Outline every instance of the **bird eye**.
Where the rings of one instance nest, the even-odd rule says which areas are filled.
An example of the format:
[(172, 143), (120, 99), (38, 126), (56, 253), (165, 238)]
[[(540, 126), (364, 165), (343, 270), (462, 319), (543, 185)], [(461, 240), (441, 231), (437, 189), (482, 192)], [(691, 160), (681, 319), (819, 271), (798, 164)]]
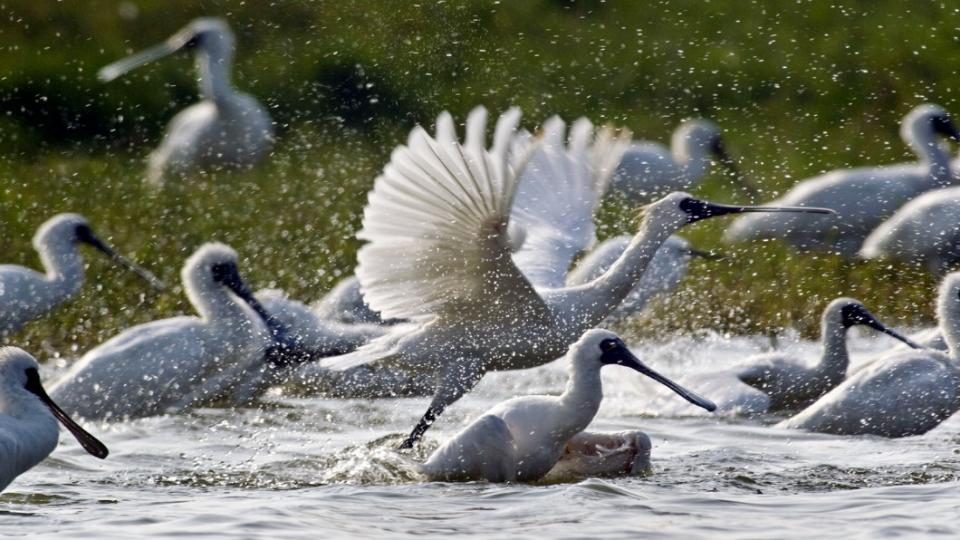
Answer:
[(88, 242), (94, 237), (93, 232), (89, 225), (85, 224), (81, 224), (76, 226), (75, 231), (75, 235), (76, 241), (83, 242)]
[(214, 281), (222, 282), (230, 276), (231, 272), (231, 265), (228, 263), (216, 263), (211, 267), (211, 271)]
[(618, 346), (620, 340), (616, 339), (606, 339), (600, 343), (601, 350), (606, 351), (612, 350)]

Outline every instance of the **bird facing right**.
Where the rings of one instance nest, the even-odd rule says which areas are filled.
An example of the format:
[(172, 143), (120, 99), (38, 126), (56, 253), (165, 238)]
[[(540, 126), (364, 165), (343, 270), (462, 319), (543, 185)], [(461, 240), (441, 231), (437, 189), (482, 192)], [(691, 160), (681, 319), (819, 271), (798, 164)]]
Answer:
[[(491, 482), (536, 481), (548, 474), (563, 458), (570, 460), (582, 459), (587, 450), (596, 451), (585, 439), (604, 440), (604, 434), (589, 434), (584, 431), (597, 413), (603, 397), (600, 369), (608, 365), (620, 365), (637, 371), (666, 386), (691, 403), (710, 411), (716, 409), (713, 403), (683, 388), (643, 364), (614, 333), (595, 328), (587, 332), (570, 349), (568, 355), (570, 376), (565, 390), (560, 396), (526, 396), (508, 400), (492, 408), (437, 449), (423, 465), (422, 470), (431, 480), (452, 481), (486, 480)], [(601, 459), (591, 463), (595, 470), (582, 472), (597, 474), (610, 473), (610, 464)], [(576, 448), (564, 453), (573, 437), (578, 437)], [(618, 460), (612, 468), (623, 472), (623, 466)]]
[(0, 347), (0, 491), (6, 488), (16, 477), (30, 469), (48, 456), (55, 448), (59, 439), (58, 421), (71, 432), (84, 449), (93, 456), (103, 459), (109, 454), (106, 446), (74, 422), (46, 393), (41, 383), (38, 363), (30, 354), (16, 347)]

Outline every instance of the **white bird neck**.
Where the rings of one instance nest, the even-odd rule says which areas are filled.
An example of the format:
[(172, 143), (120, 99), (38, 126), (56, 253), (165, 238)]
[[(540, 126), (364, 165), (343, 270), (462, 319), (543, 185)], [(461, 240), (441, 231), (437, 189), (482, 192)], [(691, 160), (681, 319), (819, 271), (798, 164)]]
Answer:
[(834, 316), (825, 316), (822, 321), (821, 328), (821, 343), (822, 347), (821, 360), (816, 369), (820, 375), (841, 381), (846, 377), (846, 373), (849, 366), (849, 356), (846, 339), (848, 329)]
[(915, 122), (911, 124), (901, 133), (903, 141), (909, 146), (921, 162), (930, 165), (935, 177), (949, 180), (950, 174), (950, 156), (941, 144), (940, 138), (933, 130), (928, 122)]
[(231, 84), (231, 74), (233, 55), (232, 50), (219, 50), (215, 52), (205, 49), (199, 49), (196, 54), (196, 60), (201, 97), (219, 104), (227, 102), (236, 94)]
[(202, 319), (209, 323), (226, 325), (240, 329), (246, 325), (238, 323), (249, 319), (247, 312), (241, 304), (242, 301), (229, 292), (225, 286), (213, 280), (209, 273), (204, 271), (185, 277), (184, 282), (186, 295)]
[(596, 415), (603, 399), (602, 384), (600, 373), (600, 365), (584, 365), (573, 357), (569, 371), (570, 375), (565, 389), (559, 398), (560, 405), (564, 410), (564, 431), (570, 431), (563, 434), (568, 438), (586, 429)]
[(957, 290), (951, 287), (951, 290), (945, 293), (941, 292), (940, 298), (938, 302), (937, 313), (940, 329), (948, 348), (948, 354), (955, 362), (960, 361), (960, 298), (957, 297)]
[(71, 296), (80, 290), (84, 280), (84, 264), (76, 242), (71, 239), (49, 236), (35, 241), (34, 246), (40, 257), (48, 281), (60, 287), (59, 293), (64, 297)]
[(545, 292), (544, 298), (567, 331), (579, 335), (601, 322), (630, 292), (643, 275), (658, 249), (684, 223), (676, 223), (671, 216), (658, 213), (656, 207), (652, 207), (642, 220), (638, 231), (621, 255), (605, 272), (595, 279), (582, 285), (557, 290), (555, 293)]

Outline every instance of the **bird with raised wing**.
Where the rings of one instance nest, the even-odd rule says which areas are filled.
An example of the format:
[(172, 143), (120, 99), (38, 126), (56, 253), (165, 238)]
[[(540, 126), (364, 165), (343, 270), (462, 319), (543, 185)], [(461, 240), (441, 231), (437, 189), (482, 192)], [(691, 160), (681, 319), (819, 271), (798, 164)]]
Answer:
[(403, 446), (411, 447), (443, 410), (472, 388), (486, 371), (535, 367), (560, 357), (578, 337), (604, 319), (640, 279), (657, 249), (670, 235), (689, 223), (732, 213), (769, 211), (830, 212), (826, 209), (729, 206), (700, 201), (685, 193), (674, 193), (647, 207), (636, 236), (614, 265), (600, 277), (582, 286), (537, 289), (512, 260), (517, 237), (511, 233), (511, 212), (521, 172), (510, 164), (525, 161), (511, 157), (509, 151), (519, 117), (519, 111), (497, 124), (491, 153), (477, 145), (435, 140), (421, 129), (415, 129), (406, 146), (398, 147), (370, 193), (359, 238), (368, 241), (358, 252), (357, 275), (370, 306), (387, 318), (407, 319), (416, 324), (391, 332), (352, 353), (319, 361), (322, 366), (342, 369), (374, 362), (436, 376), (436, 391), (429, 407)]

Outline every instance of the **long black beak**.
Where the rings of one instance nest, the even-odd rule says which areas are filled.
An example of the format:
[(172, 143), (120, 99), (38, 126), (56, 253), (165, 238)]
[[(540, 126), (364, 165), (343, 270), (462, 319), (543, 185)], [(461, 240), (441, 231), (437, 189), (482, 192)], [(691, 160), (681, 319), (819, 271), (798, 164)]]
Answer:
[(102, 459), (106, 458), (109, 453), (108, 448), (100, 441), (73, 421), (47, 394), (42, 386), (38, 371), (34, 368), (26, 369), (27, 379), (26, 389), (37, 396), (50, 410), (53, 415), (76, 439), (87, 452), (96, 457)]
[(884, 325), (865, 309), (860, 309), (856, 314), (855, 319), (851, 321), (854, 324), (861, 324), (888, 335), (904, 343), (910, 347), (916, 349), (923, 349), (924, 347)]
[(78, 240), (91, 246), (104, 254), (116, 264), (135, 273), (157, 290), (165, 290), (165, 284), (149, 271), (130, 261), (119, 254), (110, 246), (101, 240), (86, 228), (78, 229)]
[(721, 139), (717, 138), (711, 146), (711, 150), (721, 165), (725, 167), (736, 181), (745, 189), (754, 200), (759, 196), (759, 190), (749, 181), (746, 178), (740, 170), (736, 163), (729, 154)]
[(694, 248), (686, 248), (686, 253), (692, 257), (705, 259), (710, 260), (723, 260), (724, 256), (701, 250)]
[(713, 412), (717, 407), (713, 402), (697, 394), (682, 387), (678, 384), (648, 367), (629, 351), (625, 345), (619, 344), (603, 351), (601, 361), (605, 364), (616, 364), (631, 368), (661, 383), (669, 388), (689, 402), (708, 411)]
[(960, 131), (950, 117), (939, 117), (934, 119), (934, 130), (944, 136), (948, 137), (957, 142), (960, 142)]
[(264, 359), (270, 365), (276, 368), (283, 368), (299, 365), (327, 355), (318, 354), (314, 351), (303, 348), (298, 339), (290, 337), (290, 332), (278, 319), (270, 314), (255, 297), (250, 289), (240, 277), (235, 265), (231, 265), (228, 275), (222, 277), (222, 282), (249, 305), (267, 325), (275, 344), (267, 348), (264, 353)]
[(837, 214), (834, 210), (826, 208), (812, 207), (777, 206), (737, 206), (712, 203), (688, 197), (679, 202), (679, 207), (688, 215), (687, 223), (691, 223), (705, 219), (724, 215), (740, 213), (763, 212), (779, 213), (786, 212), (824, 214)]
[(239, 297), (249, 305), (265, 323), (270, 331), (272, 336), (278, 341), (286, 338), (287, 330), (280, 321), (268, 313), (262, 305), (255, 297), (249, 288), (241, 278), (235, 265), (231, 265), (230, 269), (226, 275), (221, 278), (221, 282), (228, 287)]

